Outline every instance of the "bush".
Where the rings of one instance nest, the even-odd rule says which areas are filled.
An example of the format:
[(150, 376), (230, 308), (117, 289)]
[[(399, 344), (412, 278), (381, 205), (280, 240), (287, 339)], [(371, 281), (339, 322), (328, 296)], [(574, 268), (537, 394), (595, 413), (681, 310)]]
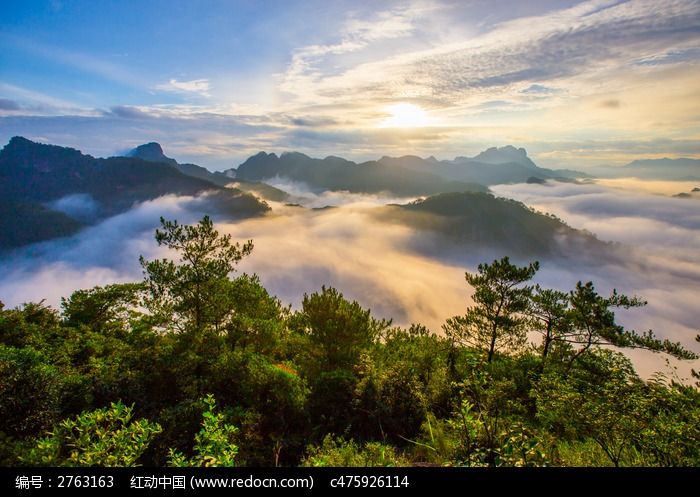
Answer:
[(62, 466), (135, 466), (139, 458), (146, 449), (153, 437), (161, 431), (161, 426), (144, 419), (132, 422), (133, 408), (119, 402), (111, 404), (110, 408), (104, 408), (89, 412), (84, 412), (75, 418), (62, 421), (47, 437), (38, 440), (35, 446), (22, 461), (29, 465)]
[(399, 454), (393, 446), (388, 445), (377, 442), (370, 442), (361, 446), (352, 440), (346, 441), (342, 438), (330, 434), (325, 437), (321, 446), (309, 446), (307, 456), (302, 462), (301, 466), (312, 467), (380, 467), (409, 466), (409, 461)]

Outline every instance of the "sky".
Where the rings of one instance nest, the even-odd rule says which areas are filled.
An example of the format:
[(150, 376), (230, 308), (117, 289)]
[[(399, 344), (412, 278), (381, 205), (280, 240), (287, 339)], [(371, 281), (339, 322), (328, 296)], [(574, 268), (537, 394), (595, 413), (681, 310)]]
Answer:
[(605, 164), (619, 165), (640, 158), (700, 156), (700, 0), (484, 1), (214, 1), (137, 1), (3, 0), (0, 33), (0, 143), (18, 134), (39, 141), (75, 147), (97, 156), (116, 155), (144, 142), (159, 141), (169, 156), (217, 169), (233, 168), (255, 152), (297, 150), (318, 157), (337, 155), (356, 160), (411, 154), (447, 159), (460, 155), (471, 156), (488, 147), (510, 144), (526, 148), (538, 164), (549, 167), (584, 167)]

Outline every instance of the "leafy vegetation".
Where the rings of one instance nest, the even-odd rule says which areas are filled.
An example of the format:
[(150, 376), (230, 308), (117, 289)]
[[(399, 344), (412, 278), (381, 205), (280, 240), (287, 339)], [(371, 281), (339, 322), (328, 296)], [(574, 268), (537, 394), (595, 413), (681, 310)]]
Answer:
[(202, 400), (206, 407), (203, 417), (202, 428), (195, 436), (194, 455), (188, 459), (181, 453), (171, 449), (169, 453), (169, 465), (177, 467), (200, 466), (206, 467), (215, 466), (233, 466), (238, 449), (232, 440), (237, 431), (236, 427), (225, 423), (225, 416), (220, 413), (215, 413), (215, 400), (211, 394)]
[(233, 465), (382, 466), (418, 465), (479, 466), (611, 465), (700, 466), (700, 394), (697, 387), (659, 376), (643, 381), (620, 350), (636, 347), (686, 360), (698, 357), (678, 344), (623, 328), (616, 322), (615, 309), (643, 306), (641, 299), (620, 294), (600, 295), (592, 283), (581, 282), (567, 294), (533, 284), (539, 264), (516, 266), (506, 257), (481, 266), (465, 277), (475, 294), (464, 314), (449, 319), (439, 335), (417, 324), (405, 329), (379, 319), (332, 287), (306, 295), (295, 312), (267, 292), (256, 276), (234, 273), (238, 263), (252, 251), (252, 241), (241, 245), (218, 233), (209, 217), (190, 227), (162, 219), (156, 238), (175, 258), (142, 262), (144, 281), (76, 291), (62, 301), (60, 312), (38, 302), (0, 311), (0, 460), (3, 465), (121, 465), (228, 466)]
[(47, 436), (38, 440), (27, 456), (19, 458), (23, 463), (52, 466), (133, 466), (145, 450), (153, 436), (161, 431), (161, 426), (144, 419), (132, 422), (133, 408), (118, 402), (112, 403), (110, 407), (82, 413), (74, 419), (65, 419)]

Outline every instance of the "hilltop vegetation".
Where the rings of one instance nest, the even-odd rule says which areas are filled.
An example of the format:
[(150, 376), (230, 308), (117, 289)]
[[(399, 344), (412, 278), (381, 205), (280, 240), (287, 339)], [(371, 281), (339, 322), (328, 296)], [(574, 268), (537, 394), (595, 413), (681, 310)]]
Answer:
[[(521, 256), (566, 255), (572, 253), (603, 251), (607, 246), (590, 233), (573, 229), (556, 217), (534, 211), (520, 202), (478, 192), (442, 193), (407, 204), (387, 206), (376, 214), (381, 221), (402, 224), (440, 237), (442, 250), (451, 247), (489, 248), (492, 252)], [(573, 246), (575, 250), (567, 250)]]
[(416, 323), (406, 330), (375, 316), (331, 287), (304, 296), (300, 309), (293, 311), (267, 292), (255, 275), (235, 274), (238, 263), (253, 250), (252, 242), (236, 243), (216, 231), (209, 217), (192, 226), (162, 220), (155, 241), (171, 250), (173, 259), (141, 260), (144, 281), (76, 291), (62, 301), (60, 312), (36, 302), (0, 311), (0, 459), (3, 465), (397, 465), (424, 464), (480, 466), (607, 465), (694, 466), (700, 464), (700, 394), (696, 388), (659, 376), (644, 382), (619, 350), (630, 346), (690, 360), (698, 356), (680, 345), (625, 329), (616, 322), (615, 309), (643, 306), (639, 299), (618, 294), (600, 296), (592, 283), (580, 283), (566, 294), (532, 284), (540, 264), (518, 267), (504, 257), (464, 275), (475, 293), (464, 314), (449, 319), (439, 335)]

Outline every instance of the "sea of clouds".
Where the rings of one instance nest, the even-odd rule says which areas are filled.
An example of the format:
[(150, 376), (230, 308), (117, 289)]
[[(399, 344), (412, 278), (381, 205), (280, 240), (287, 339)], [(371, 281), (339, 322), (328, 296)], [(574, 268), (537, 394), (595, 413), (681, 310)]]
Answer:
[[(488, 262), (496, 256), (473, 247), (446, 258), (443, 250), (425, 251), (441, 242), (435, 236), (403, 225), (377, 222), (376, 210), (389, 203), (404, 203), (413, 199), (376, 195), (362, 195), (339, 192), (311, 193), (301, 184), (276, 184), (288, 190), (300, 206), (271, 203), (272, 211), (263, 217), (233, 221), (214, 217), (219, 230), (241, 241), (253, 239), (254, 252), (240, 263), (239, 271), (258, 274), (266, 288), (284, 302), (297, 308), (304, 294), (320, 290), (322, 285), (337, 287), (348, 297), (371, 309), (375, 316), (393, 318), (396, 325), (420, 322), (437, 332), (446, 318), (465, 311), (471, 292), (464, 280), (464, 270), (473, 271), (479, 262)], [(517, 199), (539, 210), (555, 214), (575, 228), (593, 231), (601, 240), (617, 242), (609, 258), (593, 258), (588, 254), (571, 254), (564, 258), (542, 260), (536, 282), (564, 290), (572, 289), (577, 281), (593, 280), (602, 295), (614, 289), (641, 296), (650, 303), (644, 308), (619, 313), (624, 325), (640, 330), (652, 329), (659, 335), (698, 350), (694, 340), (700, 319), (697, 303), (700, 284), (700, 200), (674, 198), (629, 184), (580, 184), (551, 182), (544, 185), (516, 184), (491, 187), (496, 195)], [(107, 219), (71, 237), (25, 247), (0, 259), (0, 300), (9, 307), (42, 300), (55, 307), (75, 289), (142, 279), (139, 254), (148, 259), (170, 255), (152, 238), (161, 216), (185, 223), (196, 223), (208, 210), (208, 202), (198, 197), (170, 195), (136, 205), (129, 211)], [(672, 361), (668, 367), (663, 356), (642, 351), (629, 353), (643, 375), (677, 366), (682, 377), (687, 377), (690, 365)]]

